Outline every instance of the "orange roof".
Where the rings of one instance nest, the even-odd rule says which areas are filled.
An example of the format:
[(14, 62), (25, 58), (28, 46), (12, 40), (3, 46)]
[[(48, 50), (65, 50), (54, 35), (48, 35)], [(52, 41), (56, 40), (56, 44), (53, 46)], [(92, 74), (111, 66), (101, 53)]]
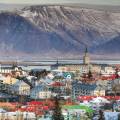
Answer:
[(13, 109), (15, 109), (15, 106), (10, 103), (6, 102), (0, 102), (0, 107), (5, 107)]

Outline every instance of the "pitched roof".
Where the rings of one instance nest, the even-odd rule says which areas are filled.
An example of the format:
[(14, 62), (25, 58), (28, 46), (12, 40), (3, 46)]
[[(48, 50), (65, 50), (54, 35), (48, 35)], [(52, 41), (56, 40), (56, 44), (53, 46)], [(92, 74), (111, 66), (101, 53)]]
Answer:
[(60, 82), (54, 82), (50, 84), (50, 86), (57, 87), (64, 86), (64, 84)]
[(73, 82), (72, 84), (73, 88), (77, 88), (84, 89), (93, 90), (98, 86), (95, 84), (90, 84), (78, 82)]
[(13, 85), (18, 86), (23, 86), (27, 85), (30, 86), (28, 84), (21, 80), (17, 80), (17, 82)]
[(0, 98), (9, 98), (13, 96), (0, 92)]
[(33, 92), (38, 92), (46, 90), (44, 89), (48, 89), (48, 88), (45, 84), (41, 84), (36, 86), (34, 86), (36, 87), (31, 90)]

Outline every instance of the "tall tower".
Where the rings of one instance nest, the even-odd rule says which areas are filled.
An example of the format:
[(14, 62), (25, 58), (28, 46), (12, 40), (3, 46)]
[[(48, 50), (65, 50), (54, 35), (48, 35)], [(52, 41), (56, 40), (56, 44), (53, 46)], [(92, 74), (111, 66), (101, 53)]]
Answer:
[(88, 65), (89, 63), (90, 65), (90, 60), (87, 48), (86, 47), (85, 52), (83, 59), (83, 63)]

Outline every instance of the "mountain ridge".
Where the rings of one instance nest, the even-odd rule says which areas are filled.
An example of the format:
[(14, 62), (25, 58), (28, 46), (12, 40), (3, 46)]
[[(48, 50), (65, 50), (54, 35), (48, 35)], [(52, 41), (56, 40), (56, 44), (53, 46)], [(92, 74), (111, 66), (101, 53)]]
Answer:
[[(18, 11), (14, 12), (1, 12), (0, 15), (0, 26), (2, 26), (0, 30), (0, 40), (1, 44), (0, 45), (0, 53), (1, 55), (6, 53), (14, 55), (24, 55), (48, 57), (73, 57), (73, 56), (78, 57), (82, 55), (84, 51), (84, 50), (86, 46), (90, 50), (91, 54), (99, 55), (99, 53), (96, 47), (104, 45), (106, 46), (107, 44), (119, 36), (120, 28), (120, 13), (116, 13), (108, 11), (103, 11), (92, 9), (82, 8), (78, 7), (62, 6), (57, 5), (59, 6), (28, 6)], [(105, 53), (105, 49), (101, 52)], [(119, 53), (120, 49), (117, 49), (118, 53)], [(112, 53), (111, 52), (111, 51), (107, 53), (108, 54)], [(113, 46), (113, 50), (114, 48), (116, 46)]]

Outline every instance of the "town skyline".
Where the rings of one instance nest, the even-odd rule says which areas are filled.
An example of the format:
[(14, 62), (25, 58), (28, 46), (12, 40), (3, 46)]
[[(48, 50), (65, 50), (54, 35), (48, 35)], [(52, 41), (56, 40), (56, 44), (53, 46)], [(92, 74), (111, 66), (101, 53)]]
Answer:
[(0, 0), (0, 120), (74, 120), (110, 120), (110, 118), (116, 120), (120, 119), (120, 2), (117, 0), (107, 0), (103, 1), (97, 0), (74, 0), (74, 2), (71, 0), (39, 0), (34, 0), (34, 4), (31, 0)]

